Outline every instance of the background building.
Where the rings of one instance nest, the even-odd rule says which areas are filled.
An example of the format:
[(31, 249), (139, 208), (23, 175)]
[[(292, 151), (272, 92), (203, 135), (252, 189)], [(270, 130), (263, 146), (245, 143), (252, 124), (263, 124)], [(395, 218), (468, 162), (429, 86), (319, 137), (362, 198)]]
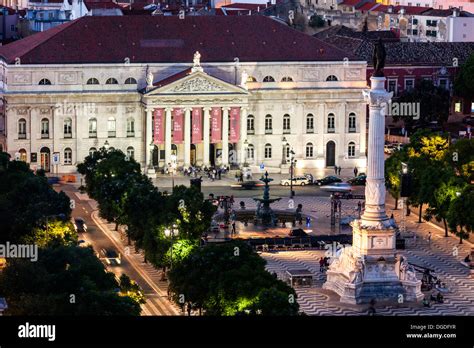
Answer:
[[(130, 154), (144, 166), (151, 163), (158, 168), (164, 166), (172, 154), (176, 154), (178, 165), (198, 164), (241, 164), (246, 162), (256, 167), (263, 163), (270, 171), (287, 171), (286, 159), (291, 149), (295, 150), (298, 168), (321, 168), (334, 166), (366, 168), (366, 109), (361, 92), (366, 86), (366, 62), (308, 35), (303, 34), (267, 17), (259, 16), (189, 16), (185, 18), (148, 16), (98, 17), (87, 16), (0, 48), (3, 74), (7, 76), (8, 85), (2, 88), (2, 97), (6, 100), (7, 150), (13, 156), (17, 156), (37, 167), (60, 172), (73, 172), (77, 163), (90, 153), (106, 144)], [(213, 108), (219, 108), (220, 136), (209, 141), (206, 127), (212, 127)], [(60, 163), (56, 168), (51, 165), (52, 153), (60, 153)], [(197, 50), (202, 58), (192, 60)], [(15, 58), (21, 59), (21, 65), (15, 65)], [(191, 133), (191, 126), (196, 126), (197, 133)], [(194, 108), (200, 110), (191, 117)], [(183, 111), (180, 116), (174, 109)]]

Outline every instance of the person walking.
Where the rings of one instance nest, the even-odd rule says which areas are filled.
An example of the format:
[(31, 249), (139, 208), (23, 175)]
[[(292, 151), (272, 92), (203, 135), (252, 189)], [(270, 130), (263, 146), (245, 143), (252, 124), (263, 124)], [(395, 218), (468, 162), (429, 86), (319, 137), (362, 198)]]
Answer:
[(338, 174), (340, 177), (341, 173), (341, 169), (342, 169), (339, 165), (338, 170)]
[(236, 234), (236, 221), (234, 220), (232, 220), (232, 230), (231, 234)]
[(338, 168), (335, 164), (334, 168), (336, 176), (337, 174), (337, 172)]
[(354, 167), (354, 177), (357, 177), (358, 171), (357, 167)]
[(431, 245), (431, 239), (432, 235), (431, 234), (431, 230), (428, 234), (427, 240), (429, 245), (430, 247)]
[(320, 267), (320, 271), (321, 273), (324, 272), (325, 266), (325, 262), (322, 256), (319, 261)]

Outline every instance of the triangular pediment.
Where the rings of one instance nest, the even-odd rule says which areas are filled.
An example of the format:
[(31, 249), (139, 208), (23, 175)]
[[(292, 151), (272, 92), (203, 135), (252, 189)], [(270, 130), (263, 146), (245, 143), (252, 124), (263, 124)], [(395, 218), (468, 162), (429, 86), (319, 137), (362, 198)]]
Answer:
[(249, 93), (243, 88), (239, 86), (236, 86), (227, 82), (212, 76), (202, 71), (197, 71), (163, 86), (157, 87), (145, 93), (146, 96), (171, 95), (210, 95), (208, 94), (217, 95), (248, 95)]

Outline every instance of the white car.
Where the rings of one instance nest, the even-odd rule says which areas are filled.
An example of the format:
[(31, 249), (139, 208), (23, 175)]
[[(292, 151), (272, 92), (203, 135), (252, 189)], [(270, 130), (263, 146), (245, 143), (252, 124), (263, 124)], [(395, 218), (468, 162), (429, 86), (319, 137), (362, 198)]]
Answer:
[[(299, 177), (293, 177), (293, 185), (296, 186), (302, 186), (310, 184), (310, 182), (307, 177), (301, 176), (297, 176)], [(282, 180), (281, 180), (280, 184), (284, 186), (290, 186), (291, 180), (289, 179), (284, 179)]]

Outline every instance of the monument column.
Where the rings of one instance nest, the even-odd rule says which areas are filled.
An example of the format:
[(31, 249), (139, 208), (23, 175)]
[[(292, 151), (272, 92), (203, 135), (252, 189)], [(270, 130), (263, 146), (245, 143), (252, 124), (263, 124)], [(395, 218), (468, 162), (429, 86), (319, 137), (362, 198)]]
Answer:
[(191, 144), (191, 108), (185, 108), (185, 112), (184, 115), (185, 119), (184, 126), (184, 165), (185, 167), (189, 167), (191, 163), (190, 164)]
[(165, 118), (165, 166), (168, 166), (168, 164), (171, 164), (171, 148), (172, 142), (171, 138), (172, 134), (172, 128), (171, 124), (172, 124), (171, 120), (172, 116), (172, 108), (166, 108), (165, 110), (166, 114)]
[(210, 165), (209, 157), (210, 141), (210, 108), (205, 106), (204, 111), (203, 132), (203, 165), (209, 167)]
[(228, 165), (229, 163), (229, 144), (228, 140), (229, 126), (229, 112), (230, 108), (226, 107), (223, 108), (222, 127), (222, 164), (224, 165)]

